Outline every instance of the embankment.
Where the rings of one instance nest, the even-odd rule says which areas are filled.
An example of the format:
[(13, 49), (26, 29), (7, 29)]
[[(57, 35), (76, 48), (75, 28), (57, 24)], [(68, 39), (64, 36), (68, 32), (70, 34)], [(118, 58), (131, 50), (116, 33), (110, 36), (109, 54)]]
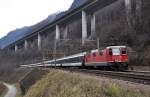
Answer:
[(26, 74), (27, 75), (23, 77), (19, 82), (19, 86), (21, 90), (22, 93), (20, 94), (25, 95), (28, 90), (31, 86), (37, 82), (37, 80), (39, 80), (44, 76), (42, 75), (46, 75), (48, 71), (47, 70), (33, 69), (33, 70)]
[(73, 73), (57, 70), (51, 70), (47, 75), (32, 86), (24, 97), (150, 97), (148, 96), (150, 95), (143, 91), (135, 89), (131, 89), (129, 88), (114, 82), (110, 80), (104, 81), (103, 78), (99, 78), (91, 76), (81, 74)]

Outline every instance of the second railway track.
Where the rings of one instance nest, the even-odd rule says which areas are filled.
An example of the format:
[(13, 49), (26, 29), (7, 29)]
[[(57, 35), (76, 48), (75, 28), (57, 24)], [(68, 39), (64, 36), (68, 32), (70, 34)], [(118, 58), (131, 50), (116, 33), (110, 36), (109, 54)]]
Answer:
[(64, 70), (72, 72), (76, 72), (90, 74), (98, 76), (101, 76), (113, 78), (121, 80), (129, 81), (142, 84), (149, 85), (150, 85), (150, 73), (138, 72), (133, 72), (135, 71), (131, 72), (133, 71), (127, 72), (121, 72), (107, 71), (96, 70), (84, 69), (61, 69)]

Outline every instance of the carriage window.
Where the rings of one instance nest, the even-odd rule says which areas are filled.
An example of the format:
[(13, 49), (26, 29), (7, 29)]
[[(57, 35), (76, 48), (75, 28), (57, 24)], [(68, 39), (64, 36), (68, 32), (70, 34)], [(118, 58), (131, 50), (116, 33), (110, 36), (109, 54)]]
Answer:
[(93, 53), (93, 57), (96, 57), (96, 53)]
[(120, 55), (120, 49), (118, 48), (114, 48), (112, 49), (113, 55)]

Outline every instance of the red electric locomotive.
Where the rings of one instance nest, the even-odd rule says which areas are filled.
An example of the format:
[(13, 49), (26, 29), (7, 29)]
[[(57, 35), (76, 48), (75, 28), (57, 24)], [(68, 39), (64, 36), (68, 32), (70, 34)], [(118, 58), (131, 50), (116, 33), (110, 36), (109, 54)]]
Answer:
[(93, 67), (93, 66), (95, 67), (107, 69), (111, 69), (115, 70), (113, 69), (120, 70), (126, 70), (128, 67), (128, 57), (127, 53), (126, 46), (110, 46), (108, 47), (103, 50), (93, 50), (90, 52), (86, 53), (85, 57), (84, 58), (84, 65), (87, 66)]

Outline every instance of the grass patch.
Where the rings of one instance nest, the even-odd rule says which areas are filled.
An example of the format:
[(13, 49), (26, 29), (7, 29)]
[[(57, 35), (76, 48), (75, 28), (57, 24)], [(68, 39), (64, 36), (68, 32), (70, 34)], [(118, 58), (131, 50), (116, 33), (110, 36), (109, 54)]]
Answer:
[(28, 92), (24, 97), (149, 97), (149, 96), (142, 92), (139, 92), (132, 90), (127, 89), (122, 86), (118, 85), (114, 83), (104, 82), (102, 82), (95, 78), (94, 77), (86, 76), (74, 73), (70, 73), (61, 71), (55, 71), (51, 70), (49, 74), (39, 81), (34, 85), (30, 88)]
[(3, 97), (7, 89), (0, 81), (0, 97)]
[(143, 93), (139, 91), (136, 91), (130, 90), (126, 88), (124, 88), (124, 87), (114, 83), (109, 83), (111, 84), (107, 84), (103, 85), (103, 91), (105, 92), (103, 92), (106, 96), (111, 97), (149, 97), (148, 94)]

